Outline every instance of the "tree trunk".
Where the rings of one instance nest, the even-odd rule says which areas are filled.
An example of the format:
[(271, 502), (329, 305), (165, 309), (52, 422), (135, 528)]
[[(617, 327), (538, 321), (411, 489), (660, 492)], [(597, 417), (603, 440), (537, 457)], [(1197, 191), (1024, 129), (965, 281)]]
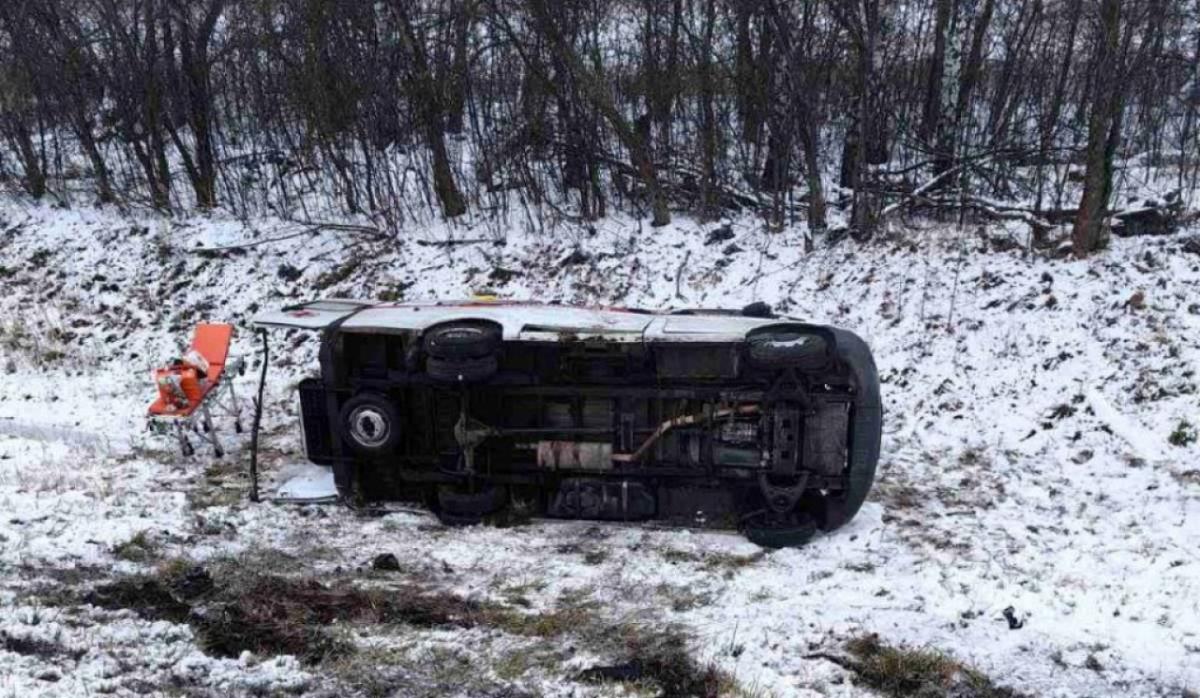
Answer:
[(193, 58), (190, 66), (185, 64), (188, 86), (188, 95), (190, 110), (190, 126), (194, 140), (196, 175), (192, 181), (198, 208), (211, 209), (217, 206), (215, 157), (212, 139), (212, 102), (209, 87), (209, 73), (206, 54), (202, 54)]
[(530, 0), (530, 4), (538, 30), (547, 41), (556, 58), (562, 65), (567, 66), (576, 79), (582, 94), (609, 124), (624, 147), (629, 150), (632, 163), (648, 190), (652, 213), (652, 226), (658, 227), (670, 224), (671, 218), (667, 199), (658, 180), (657, 171), (645, 142), (639, 135), (634, 127), (613, 101), (606, 84), (589, 70), (566, 42), (551, 16), (545, 0)]
[(1037, 175), (1037, 192), (1035, 210), (1040, 212), (1043, 204), (1045, 179), (1044, 174), (1045, 168), (1048, 163), (1049, 152), (1057, 131), (1072, 65), (1074, 61), (1075, 41), (1077, 34), (1081, 12), (1080, 7), (1082, 0), (1071, 0), (1071, 4), (1067, 9), (1067, 15), (1070, 19), (1069, 29), (1064, 44), (1066, 48), (1057, 73), (1057, 77), (1049, 108), (1042, 116), (1039, 127), (1039, 149)]
[(946, 53), (946, 48), (951, 28), (951, 22), (954, 10), (955, 0), (937, 0), (934, 34), (934, 47), (926, 83), (926, 91), (923, 107), (921, 134), (928, 143), (937, 143), (941, 131)]
[(170, 208), (170, 170), (166, 153), (166, 142), (163, 135), (165, 107), (162, 82), (157, 17), (154, 12), (155, 4), (149, 3), (150, 10), (145, 20), (145, 38), (142, 50), (142, 76), (145, 91), (142, 107), (142, 123), (147, 141), (148, 150), (145, 161), (152, 175), (151, 194), (153, 204), (156, 208), (165, 210)]
[(827, 229), (826, 204), (821, 175), (819, 130), (811, 109), (805, 104), (798, 110), (799, 134), (805, 160), (805, 178), (808, 191), (808, 219), (810, 231), (817, 233)]
[(113, 202), (115, 198), (111, 183), (111, 176), (104, 158), (95, 140), (90, 119), (77, 105), (74, 112), (72, 122), (73, 128), (83, 150), (91, 164), (96, 182), (97, 200), (99, 204), (107, 204)]
[(735, 42), (736, 47), (734, 73), (738, 115), (741, 126), (741, 137), (743, 142), (754, 145), (758, 142), (763, 118), (756, 95), (755, 82), (757, 77), (754, 56), (750, 2), (734, 2), (736, 31)]
[(861, 39), (858, 48), (856, 79), (858, 110), (858, 123), (854, 191), (851, 216), (851, 234), (857, 241), (864, 242), (874, 237), (882, 206), (881, 195), (876, 175), (877, 166), (887, 161), (887, 150), (884, 121), (878, 79), (878, 45), (881, 26), (878, 0), (863, 0), (860, 30)]
[(400, 39), (409, 62), (408, 73), (409, 98), (415, 102), (421, 129), (432, 156), (432, 173), (434, 189), (446, 218), (453, 218), (466, 213), (466, 203), (454, 179), (444, 135), (444, 115), (438, 89), (430, 70), (423, 38), (416, 31), (408, 15), (407, 0), (398, 0), (395, 5), (397, 17), (400, 23)]
[(970, 127), (969, 111), (972, 103), (974, 89), (981, 79), (984, 47), (994, 12), (995, 0), (983, 0), (983, 6), (974, 28), (968, 53), (960, 77), (952, 127), (940, 140), (940, 156), (934, 166), (935, 175), (940, 175), (953, 166), (955, 161), (959, 156), (958, 150), (960, 145), (968, 140), (969, 134), (964, 132)]
[(20, 117), (8, 117), (8, 124), (6, 129), (9, 139), (17, 153), (23, 169), (23, 187), (30, 196), (35, 199), (41, 199), (47, 192), (46, 175), (28, 127)]
[(1073, 253), (1081, 259), (1100, 248), (1104, 238), (1104, 224), (1112, 183), (1113, 156), (1120, 136), (1120, 119), (1123, 81), (1118, 74), (1119, 64), (1121, 9), (1120, 0), (1101, 0), (1098, 37), (1092, 84), (1092, 95), (1088, 126), (1088, 139), (1083, 193), (1072, 232)]
[(717, 216), (717, 180), (716, 171), (717, 149), (717, 130), (714, 103), (714, 84), (711, 53), (709, 49), (712, 45), (716, 21), (715, 0), (707, 0), (705, 7), (705, 21), (702, 45), (698, 47), (699, 59), (699, 92), (701, 164), (702, 168), (701, 178), (700, 215), (702, 220), (711, 220)]
[(444, 81), (447, 86), (445, 130), (452, 134), (461, 134), (464, 126), (464, 116), (469, 80), (469, 42), (475, 9), (473, 2), (465, 1), (458, 4), (454, 11), (453, 24), (453, 55), (451, 61), (451, 75)]

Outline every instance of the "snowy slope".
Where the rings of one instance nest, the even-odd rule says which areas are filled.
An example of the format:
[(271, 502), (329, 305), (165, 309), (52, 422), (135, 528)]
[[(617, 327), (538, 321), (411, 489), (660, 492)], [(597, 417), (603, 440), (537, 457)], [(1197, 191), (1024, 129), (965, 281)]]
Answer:
[[(213, 658), (200, 651), (188, 626), (85, 605), (53, 605), (47, 590), (81, 588), (178, 557), (201, 560), (232, 555), (288, 560), (285, 572), (351, 576), (377, 553), (394, 552), (409, 574), (456, 595), (542, 612), (583, 597), (600, 617), (686, 628), (692, 655), (733, 675), (746, 695), (860, 695), (844, 669), (812, 654), (840, 652), (846, 639), (872, 630), (890, 643), (945, 651), (1002, 683), (1035, 696), (1174, 695), (1200, 686), (1200, 449), (1180, 423), (1200, 425), (1200, 254), (1183, 251), (1184, 236), (1114, 240), (1112, 249), (1087, 261), (1054, 261), (1016, 251), (995, 252), (975, 227), (906, 229), (871, 247), (846, 242), (805, 254), (798, 230), (769, 234), (752, 221), (728, 221), (732, 238), (704, 245), (714, 227), (683, 219), (655, 230), (625, 218), (542, 231), (519, 220), (423, 228), (392, 240), (354, 231), (316, 231), (285, 221), (127, 219), (103, 212), (5, 206), (0, 213), (0, 630), (10, 637), (47, 639), (63, 650), (41, 654), (0, 650), (0, 695), (72, 695), (84, 692), (347, 692), (342, 678), (283, 657)], [(887, 414), (879, 483), (854, 524), (801, 549), (763, 554), (735, 534), (548, 522), (510, 529), (447, 530), (417, 511), (364, 520), (343, 509), (246, 503), (242, 450), (218, 464), (182, 460), (143, 427), (150, 366), (176, 352), (191, 324), (204, 318), (242, 323), (257, 310), (322, 295), (409, 299), (458, 296), (484, 290), (513, 297), (663, 307), (740, 305), (762, 299), (793, 315), (854, 329), (872, 344), (884, 383)], [(501, 659), (544, 652), (534, 641), (493, 627), (462, 630), (389, 627), (360, 632), (355, 642), (434, 664), (467, 660), (492, 688), (460, 686), (460, 694), (606, 695), (609, 689), (571, 680), (603, 651), (582, 645), (515, 671)], [(313, 367), (313, 341), (277, 336), (266, 427), (267, 481), (300, 460), (292, 388)], [(140, 561), (118, 551), (140, 533), (154, 554)], [(1024, 626), (1011, 630), (1002, 613), (1009, 606)], [(236, 349), (251, 355), (253, 338), (243, 332)], [(488, 241), (454, 246), (435, 244), (450, 238)], [(248, 396), (253, 368), (237, 385)]]

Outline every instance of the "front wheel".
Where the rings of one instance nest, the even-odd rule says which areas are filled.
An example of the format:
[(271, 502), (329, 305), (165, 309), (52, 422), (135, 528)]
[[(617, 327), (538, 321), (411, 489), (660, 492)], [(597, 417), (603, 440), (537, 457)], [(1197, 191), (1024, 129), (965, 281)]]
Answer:
[(742, 522), (742, 531), (748, 540), (762, 547), (774, 549), (796, 547), (801, 547), (810, 541), (817, 531), (817, 524), (809, 517), (792, 513), (782, 515), (764, 511), (750, 516)]
[(771, 325), (751, 331), (746, 338), (747, 353), (754, 364), (763, 368), (774, 369), (796, 368), (801, 370), (821, 368), (827, 364), (829, 355), (829, 345), (825, 338), (818, 333), (810, 331), (803, 325)]
[(453, 526), (474, 525), (482, 522), (484, 518), (503, 509), (508, 500), (507, 488), (493, 485), (485, 485), (473, 491), (467, 490), (464, 486), (442, 485), (437, 488), (438, 514), (439, 518), (444, 524)]
[(855, 391), (851, 420), (850, 439), (844, 489), (837, 492), (813, 493), (801, 504), (812, 514), (821, 530), (830, 531), (847, 524), (859, 511), (873, 486), (880, 454), (883, 414), (878, 373), (869, 348), (861, 338), (845, 330), (835, 330), (837, 357), (847, 365)]

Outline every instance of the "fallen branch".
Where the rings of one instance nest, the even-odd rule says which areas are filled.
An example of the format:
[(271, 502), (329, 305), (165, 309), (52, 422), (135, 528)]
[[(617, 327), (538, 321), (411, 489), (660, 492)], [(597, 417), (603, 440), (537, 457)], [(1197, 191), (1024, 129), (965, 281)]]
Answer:
[(315, 234), (323, 230), (329, 230), (370, 234), (374, 235), (376, 239), (382, 239), (387, 236), (377, 228), (363, 225), (334, 223), (314, 221), (302, 221), (290, 220), (288, 221), (306, 226), (305, 229), (288, 234), (261, 239), (231, 245), (211, 247), (199, 247), (186, 250), (189, 254), (208, 255), (240, 251), (251, 247), (288, 240), (305, 235)]
[(964, 165), (960, 164), (941, 173), (931, 179), (911, 192), (903, 199), (888, 205), (880, 213), (880, 221), (884, 220), (890, 215), (912, 201), (920, 197), (935, 188), (946, 179), (962, 170)]
[(815, 652), (804, 655), (804, 659), (819, 659), (828, 661), (842, 668), (857, 674), (861, 672), (862, 668), (860, 663), (848, 657), (826, 652)]
[(686, 265), (690, 258), (691, 250), (688, 249), (678, 268), (675, 280), (675, 297), (679, 300), (687, 301), (681, 292), (681, 286), (682, 276)]
[(319, 228), (311, 228), (288, 234), (231, 245), (210, 247), (198, 247), (185, 250), (188, 254), (197, 254), (204, 255), (240, 251), (250, 247), (282, 241), (295, 238), (307, 234), (314, 234), (319, 232)]
[(1036, 230), (1048, 231), (1052, 229), (1055, 224), (1042, 215), (1031, 210), (1002, 204), (979, 197), (970, 196), (940, 198), (918, 197), (922, 205), (944, 208), (956, 208), (965, 207), (976, 211), (990, 218), (998, 220), (1017, 220), (1028, 224)]
[(503, 238), (496, 239), (492, 238), (471, 238), (469, 239), (453, 240), (455, 239), (434, 241), (418, 240), (415, 243), (420, 246), (431, 247), (441, 247), (446, 248), (463, 245), (490, 243), (496, 246), (505, 246), (508, 242)]
[(313, 227), (317, 229), (324, 229), (349, 232), (356, 232), (370, 234), (381, 237), (385, 236), (383, 232), (376, 227), (358, 224), (340, 223), (291, 219), (284, 219), (290, 222)]

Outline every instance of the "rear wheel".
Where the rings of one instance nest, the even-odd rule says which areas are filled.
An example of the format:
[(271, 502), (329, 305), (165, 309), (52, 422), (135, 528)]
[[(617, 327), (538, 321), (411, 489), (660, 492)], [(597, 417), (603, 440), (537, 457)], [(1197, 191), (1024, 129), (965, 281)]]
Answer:
[(484, 381), (496, 373), (498, 366), (497, 354), (502, 340), (501, 328), (494, 323), (483, 321), (464, 321), (449, 323), (431, 328), (424, 333), (423, 346), (428, 357), (426, 361), (426, 372), (434, 380), (445, 383), (476, 383)]
[(395, 405), (384, 395), (373, 392), (362, 392), (350, 398), (342, 407), (340, 423), (344, 440), (355, 452), (365, 456), (379, 456), (392, 452), (400, 441), (399, 417)]
[(483, 321), (464, 321), (450, 323), (430, 328), (424, 334), (423, 344), (425, 351), (429, 356), (451, 361), (479, 359), (494, 355), (501, 343), (501, 328), (494, 323)]

